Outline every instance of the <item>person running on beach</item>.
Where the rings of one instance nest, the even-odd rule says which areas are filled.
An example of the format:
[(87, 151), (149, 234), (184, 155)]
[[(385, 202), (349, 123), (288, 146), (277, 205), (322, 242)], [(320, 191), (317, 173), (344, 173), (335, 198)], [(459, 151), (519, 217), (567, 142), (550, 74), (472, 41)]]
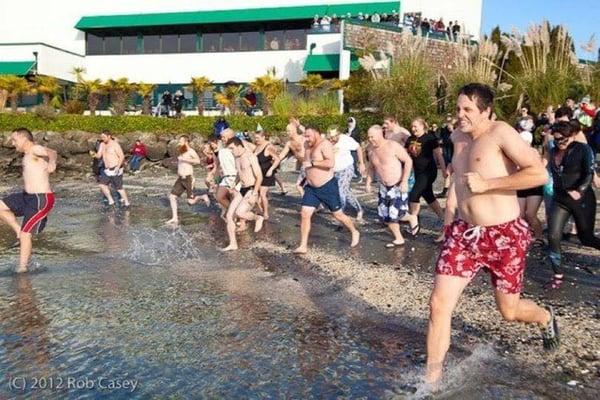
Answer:
[(391, 140), (396, 142), (405, 147), (406, 142), (411, 135), (411, 133), (404, 127), (400, 126), (395, 116), (391, 115), (384, 116), (383, 128), (384, 136), (386, 140)]
[(109, 186), (110, 184), (117, 191), (121, 198), (124, 207), (129, 207), (130, 205), (126, 192), (123, 188), (123, 166), (125, 158), (122, 148), (109, 132), (105, 131), (100, 134), (101, 145), (97, 153), (92, 152), (92, 156), (103, 160), (104, 168), (98, 180), (100, 189), (102, 193), (108, 201), (108, 206), (111, 207), (115, 205)]
[(542, 185), (548, 179), (543, 164), (533, 148), (528, 146), (507, 123), (491, 121), (494, 94), (488, 86), (476, 83), (465, 85), (460, 91), (457, 102), (458, 127), (454, 141), (465, 140), (467, 144), (459, 151), (456, 147), (452, 165), (456, 176), (454, 188), (457, 198), (459, 219), (446, 228), (446, 236), (437, 262), (435, 282), (430, 301), (430, 313), (427, 337), (427, 362), (426, 381), (437, 386), (442, 376), (444, 358), (450, 346), (452, 313), (464, 289), (483, 266), (491, 272), (497, 306), (504, 320), (538, 324), (542, 331), (543, 346), (548, 350), (559, 346), (559, 332), (553, 309), (549, 307), (545, 309), (537, 305), (533, 301), (520, 298), (528, 246), (533, 241), (527, 223), (519, 217), (520, 211), (515, 191)]
[(229, 207), (232, 196), (232, 191), (235, 187), (237, 173), (235, 159), (234, 155), (227, 146), (228, 141), (236, 135), (232, 129), (227, 128), (220, 132), (220, 147), (216, 155), (216, 165), (215, 169), (219, 170), (220, 180), (215, 197), (222, 210), (221, 217), (225, 218), (226, 211)]
[(409, 222), (412, 232), (416, 231), (418, 224), (417, 217), (409, 213), (408, 198), (408, 181), (412, 167), (412, 160), (404, 148), (399, 143), (384, 138), (382, 126), (374, 125), (368, 131), (368, 141), (367, 152), (369, 159), (368, 173), (366, 181), (366, 191), (371, 194), (371, 183), (375, 174), (379, 179), (378, 214), (382, 222), (386, 223), (394, 237), (393, 241), (385, 246), (390, 248), (403, 245), (405, 242), (400, 230), (400, 222)]
[(308, 253), (308, 240), (311, 227), (311, 220), (316, 208), (323, 204), (329, 208), (334, 218), (344, 225), (351, 233), (351, 247), (355, 247), (359, 244), (360, 234), (349, 217), (343, 213), (338, 184), (333, 172), (334, 162), (334, 156), (333, 145), (322, 136), (318, 128), (310, 127), (305, 129), (304, 135), (305, 141), (305, 149), (303, 166), (306, 172), (306, 185), (302, 200), (301, 219), (301, 241), (299, 246), (295, 249), (294, 253), (301, 254)]
[[(433, 185), (436, 180), (438, 167), (442, 170), (445, 179), (448, 175), (442, 152), (437, 137), (431, 132), (427, 132), (427, 125), (423, 118), (416, 118), (412, 123), (411, 127), (413, 135), (406, 140), (406, 150), (413, 160), (413, 165), (415, 182), (409, 196), (409, 203), (410, 213), (418, 217), (420, 210), (420, 199), (423, 198), (439, 218), (443, 218), (444, 213), (433, 191)], [(413, 234), (418, 234), (419, 227)]]
[(262, 214), (265, 220), (269, 220), (269, 206), (268, 193), (270, 188), (275, 186), (276, 182), (276, 170), (272, 167), (278, 160), (277, 152), (274, 146), (270, 142), (267, 134), (263, 131), (259, 131), (255, 133), (255, 140), (256, 148), (254, 153), (257, 157), (263, 176), (263, 178), (260, 190), (260, 201), (259, 205), (262, 210)]
[[(274, 163), (272, 168), (275, 170), (283, 160), (287, 158), (290, 153), (296, 158), (299, 163), (303, 163), (305, 155), (304, 137), (302, 134), (305, 130), (304, 126), (302, 126), (298, 120), (294, 118), (290, 118), (290, 122), (287, 126), (286, 129), (288, 140), (278, 157), (280, 159)], [(303, 165), (300, 169), (300, 173), (296, 182), (296, 187), (301, 196), (304, 194), (304, 186), (306, 179), (305, 167), (304, 169)]]
[(258, 232), (262, 229), (264, 221), (264, 217), (251, 211), (257, 204), (263, 178), (260, 166), (256, 155), (246, 147), (241, 139), (234, 137), (228, 141), (227, 146), (234, 156), (237, 174), (236, 187), (238, 183), (242, 186), (237, 190), (233, 190), (233, 197), (226, 214), (227, 230), (229, 241), (229, 245), (221, 250), (225, 251), (238, 250), (236, 235), (236, 230), (235, 217), (247, 221), (255, 221), (255, 227), (254, 232)]
[[(32, 249), (32, 234), (39, 234), (45, 228), (48, 216), (55, 203), (55, 197), (51, 189), (48, 175), (56, 170), (57, 153), (53, 150), (34, 143), (32, 134), (27, 128), (17, 128), (12, 133), (10, 139), (17, 152), (24, 154), (22, 162), (24, 188), (23, 192), (8, 195), (0, 201), (0, 219), (10, 226), (14, 231), (20, 244), (20, 257), (16, 273), (22, 273), (27, 271)], [(24, 217), (20, 227), (15, 217)]]
[(194, 165), (199, 165), (201, 161), (197, 153), (189, 144), (189, 139), (186, 135), (179, 137), (177, 152), (178, 152), (177, 163), (177, 171), (178, 177), (170, 193), (169, 198), (172, 214), (172, 218), (166, 223), (176, 225), (178, 222), (177, 199), (185, 192), (187, 196), (187, 202), (190, 206), (196, 204), (199, 200), (203, 200), (208, 207), (210, 204), (210, 200), (207, 194), (195, 196), (194, 191), (194, 182), (193, 169)]
[(351, 152), (356, 152), (359, 165), (359, 172), (362, 176), (365, 172), (365, 168), (363, 151), (359, 143), (349, 135), (345, 134), (341, 134), (338, 128), (334, 127), (328, 130), (328, 139), (333, 144), (335, 157), (334, 170), (334, 174), (337, 180), (340, 191), (340, 197), (342, 204), (342, 210), (344, 210), (348, 202), (357, 212), (356, 218), (357, 222), (363, 222), (363, 209), (355, 194), (352, 191), (351, 185), (354, 174), (354, 159)]

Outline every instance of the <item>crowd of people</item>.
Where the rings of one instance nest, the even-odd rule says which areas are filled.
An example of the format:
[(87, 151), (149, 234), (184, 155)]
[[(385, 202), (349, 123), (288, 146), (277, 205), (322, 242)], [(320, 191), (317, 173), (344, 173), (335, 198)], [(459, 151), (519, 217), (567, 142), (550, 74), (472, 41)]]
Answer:
[[(519, 118), (516, 128), (493, 117), (494, 92), (483, 84), (469, 84), (462, 88), (458, 97), (456, 116), (448, 115), (442, 127), (430, 126), (423, 118), (414, 118), (409, 131), (402, 127), (394, 116), (386, 116), (381, 124), (368, 127), (366, 143), (360, 143), (356, 118), (349, 118), (347, 127), (332, 127), (325, 132), (314, 126), (304, 126), (297, 118), (291, 118), (286, 128), (286, 142), (280, 152), (271, 142), (268, 133), (259, 128), (253, 136), (236, 133), (222, 120), (217, 121), (214, 137), (202, 148), (203, 160), (191, 146), (187, 135), (178, 140), (177, 175), (169, 197), (172, 215), (168, 225), (178, 224), (177, 198), (185, 194), (189, 205), (201, 200), (208, 206), (213, 196), (225, 221), (228, 243), (222, 251), (238, 250), (237, 236), (251, 225), (257, 234), (274, 213), (269, 205), (269, 191), (278, 183), (277, 174), (282, 162), (292, 156), (300, 166), (296, 187), (301, 197), (299, 244), (293, 253), (308, 253), (312, 216), (326, 207), (334, 219), (347, 229), (350, 248), (358, 247), (361, 237), (358, 224), (364, 221), (364, 208), (352, 190), (353, 182), (364, 182), (366, 193), (372, 193), (373, 182), (377, 184), (377, 215), (392, 235), (384, 246), (392, 248), (406, 244), (400, 224), (407, 224), (407, 233), (413, 237), (420, 233), (421, 198), (445, 225), (437, 241), (442, 242), (435, 270), (436, 275), (431, 297), (427, 342), (427, 381), (438, 382), (442, 374), (442, 367), (450, 342), (451, 316), (463, 290), (482, 267), (490, 273), (498, 308), (505, 320), (539, 324), (545, 349), (555, 349), (561, 341), (553, 308), (520, 298), (528, 249), (533, 240), (543, 243), (543, 223), (537, 218), (542, 196), (550, 196), (547, 206), (547, 236), (553, 277), (548, 288), (559, 289), (565, 273), (561, 244), (563, 229), (569, 218), (573, 218), (581, 244), (600, 249), (600, 238), (594, 236), (596, 200), (592, 185), (599, 184), (595, 171), (594, 153), (587, 142), (600, 134), (585, 137), (577, 116), (594, 106), (588, 99), (576, 106), (568, 104), (547, 115), (541, 152), (533, 147), (535, 125), (541, 123), (527, 114)], [(7, 196), (0, 204), (0, 217), (13, 228), (22, 245), (18, 271), (26, 271), (31, 249), (31, 233), (41, 233), (55, 201), (47, 177), (56, 167), (56, 152), (33, 143), (32, 134), (25, 127), (13, 131), (12, 141), (18, 151), (24, 153), (23, 170), (26, 192)], [(99, 149), (91, 155), (104, 163), (97, 182), (110, 207), (117, 205), (109, 187), (118, 192), (122, 208), (130, 205), (122, 180), (125, 156), (118, 142), (107, 131), (100, 135)], [(194, 167), (203, 164), (206, 169), (206, 191), (200, 195), (195, 190)], [(436, 195), (433, 190), (439, 170), (444, 178), (444, 190)], [(131, 152), (140, 157), (145, 151), (137, 141)], [(346, 213), (347, 205), (354, 209), (356, 219)], [(595, 113), (590, 127), (597, 126), (599, 115)], [(438, 197), (447, 197), (444, 210)], [(19, 216), (25, 216), (22, 226), (15, 219)]]
[(456, 40), (460, 37), (462, 29), (459, 21), (450, 21), (446, 24), (442, 18), (437, 19), (422, 17), (422, 13), (405, 13), (403, 23), (404, 27), (411, 29), (413, 33), (427, 36), (430, 34), (446, 35), (450, 40)]

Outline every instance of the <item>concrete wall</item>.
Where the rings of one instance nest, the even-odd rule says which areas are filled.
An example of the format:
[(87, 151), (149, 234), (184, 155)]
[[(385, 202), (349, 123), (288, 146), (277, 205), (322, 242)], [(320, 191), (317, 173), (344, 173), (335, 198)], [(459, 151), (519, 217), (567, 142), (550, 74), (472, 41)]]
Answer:
[(57, 48), (53, 48), (45, 45), (38, 44), (36, 45), (20, 45), (0, 46), (0, 61), (34, 61), (33, 51), (38, 53), (38, 64), (37, 69), (39, 74), (53, 76), (63, 80), (74, 81), (74, 76), (70, 73), (73, 67), (80, 67), (85, 65), (85, 57), (62, 50)]
[[(385, 50), (387, 43), (397, 43), (401, 34), (397, 32), (358, 25), (350, 24), (344, 24), (344, 42), (347, 47), (359, 49), (364, 49), (367, 44), (374, 44), (378, 49)], [(434, 70), (444, 73), (452, 68), (454, 60), (461, 46), (456, 43), (448, 41), (429, 39), (427, 43), (427, 50), (426, 52), (428, 59), (434, 67)]]

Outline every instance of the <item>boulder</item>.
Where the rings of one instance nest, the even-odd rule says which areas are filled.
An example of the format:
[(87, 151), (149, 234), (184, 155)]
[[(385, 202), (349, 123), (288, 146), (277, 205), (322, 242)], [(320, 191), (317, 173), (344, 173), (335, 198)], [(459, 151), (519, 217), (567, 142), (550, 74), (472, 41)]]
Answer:
[(146, 143), (147, 154), (147, 158), (151, 161), (158, 161), (162, 160), (166, 157), (168, 153), (167, 148), (167, 143), (163, 142), (156, 143), (152, 143), (150, 144)]

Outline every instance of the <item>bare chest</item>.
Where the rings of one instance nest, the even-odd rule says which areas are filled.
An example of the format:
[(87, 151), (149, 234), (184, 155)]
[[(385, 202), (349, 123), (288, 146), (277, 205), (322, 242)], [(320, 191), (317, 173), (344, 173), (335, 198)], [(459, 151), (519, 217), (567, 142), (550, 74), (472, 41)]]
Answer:
[(483, 139), (467, 144), (454, 154), (452, 165), (456, 174), (460, 176), (469, 172), (477, 172), (484, 178), (496, 177), (506, 175), (510, 171), (509, 161), (498, 146), (492, 141), (488, 139)]

